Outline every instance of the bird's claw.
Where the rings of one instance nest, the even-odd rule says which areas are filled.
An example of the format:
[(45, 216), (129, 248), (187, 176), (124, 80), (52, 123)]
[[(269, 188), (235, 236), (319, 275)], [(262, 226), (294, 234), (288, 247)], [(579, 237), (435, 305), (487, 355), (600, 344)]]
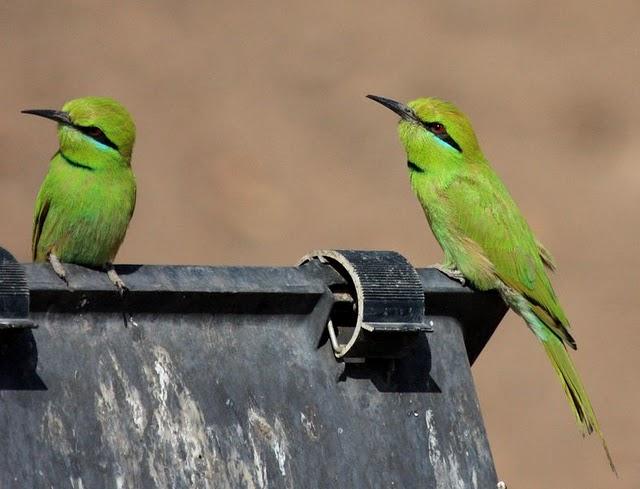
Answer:
[(441, 264), (435, 264), (431, 267), (436, 269), (448, 277), (458, 282), (462, 285), (466, 285), (466, 279), (462, 273), (458, 270), (454, 268), (449, 268)]
[(70, 286), (67, 278), (66, 272), (61, 262), (57, 256), (53, 253), (49, 253), (47, 257), (54, 271), (58, 277), (64, 281), (67, 286)]
[(120, 294), (122, 297), (129, 290), (122, 279), (118, 275), (112, 264), (108, 263), (107, 266), (107, 275), (111, 282), (117, 287)]

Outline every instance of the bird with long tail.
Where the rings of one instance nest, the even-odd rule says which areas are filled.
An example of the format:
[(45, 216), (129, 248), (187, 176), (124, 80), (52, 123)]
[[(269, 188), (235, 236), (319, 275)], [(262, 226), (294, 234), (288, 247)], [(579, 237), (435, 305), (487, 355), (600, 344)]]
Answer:
[(553, 257), (536, 238), (505, 186), (482, 153), (474, 131), (467, 117), (454, 104), (435, 98), (420, 98), (405, 105), (387, 98), (370, 95), (368, 97), (400, 115), (398, 134), (406, 152), (408, 169), (411, 185), (423, 209), (430, 227), (444, 252), (444, 263), (436, 267), (450, 277), (463, 282), (467, 281), (480, 290), (497, 290), (507, 305), (521, 317), (541, 343), (559, 379), (571, 409), (583, 434), (597, 433), (601, 440), (611, 469), (617, 473), (590, 400), (567, 351), (566, 346), (576, 350), (576, 343), (569, 331), (569, 321), (562, 308), (545, 270), (555, 270)]

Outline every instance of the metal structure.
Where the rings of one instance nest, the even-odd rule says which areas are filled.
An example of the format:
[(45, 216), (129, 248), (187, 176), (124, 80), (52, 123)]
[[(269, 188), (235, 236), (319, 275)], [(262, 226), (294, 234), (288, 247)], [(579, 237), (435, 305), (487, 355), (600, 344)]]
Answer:
[[(122, 297), (103, 273), (68, 264), (69, 287), (45, 264), (19, 264), (3, 249), (0, 256), (0, 431), (4, 446), (0, 452), (0, 487), (5, 488), (363, 488), (496, 488), (497, 479), (469, 368), (507, 310), (497, 294), (473, 292), (432, 269), (415, 270), (400, 255), (390, 252), (325, 251), (309, 254), (300, 266), (286, 268), (124, 265), (116, 268), (130, 289)], [(339, 350), (355, 337), (348, 353)]]

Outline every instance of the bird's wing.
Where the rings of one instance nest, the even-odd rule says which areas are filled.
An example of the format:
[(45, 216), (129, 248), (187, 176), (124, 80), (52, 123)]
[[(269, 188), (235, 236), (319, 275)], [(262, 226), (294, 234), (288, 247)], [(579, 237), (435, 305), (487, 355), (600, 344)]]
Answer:
[(123, 207), (122, 211), (127, 214), (126, 221), (121, 229), (121, 232), (118, 237), (113, 243), (113, 245), (109, 252), (109, 261), (113, 261), (123, 241), (131, 219), (135, 210), (137, 194), (137, 186), (132, 173), (131, 176), (131, 180), (127, 179), (121, 183), (126, 188), (125, 195), (120, 202)]
[(461, 238), (472, 241), (493, 265), (496, 276), (509, 287), (525, 297), (538, 317), (571, 346), (576, 345), (568, 332), (569, 322), (561, 307), (544, 269), (545, 263), (549, 267), (553, 262), (550, 254), (539, 244), (517, 206), (498, 177), (488, 166), (482, 165), (455, 179), (446, 189), (446, 197), (452, 209), (452, 220)]
[(47, 195), (43, 195), (42, 190), (38, 195), (35, 207), (34, 220), (32, 234), (32, 261), (44, 260), (46, 257), (38, 256), (38, 247), (44, 226), (50, 209), (51, 201)]
[(133, 184), (132, 193), (131, 206), (129, 214), (129, 222), (132, 217), (135, 210), (137, 198), (137, 186), (134, 179)]
[(539, 251), (540, 257), (546, 267), (551, 271), (556, 271), (556, 264), (555, 260), (553, 256), (546, 248), (543, 244), (538, 241), (536, 241), (537, 246)]

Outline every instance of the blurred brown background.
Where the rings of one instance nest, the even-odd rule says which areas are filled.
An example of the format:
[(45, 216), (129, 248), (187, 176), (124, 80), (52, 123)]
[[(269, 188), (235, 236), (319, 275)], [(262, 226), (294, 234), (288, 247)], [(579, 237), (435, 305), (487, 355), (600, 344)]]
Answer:
[(399, 250), (420, 267), (440, 260), (440, 251), (409, 188), (403, 153), (395, 134), (395, 116), (363, 97), (367, 92), (405, 100), (433, 94), (457, 102), (472, 119), (485, 152), (504, 179), (541, 240), (554, 252), (560, 267), (554, 283), (573, 322), (580, 349), (574, 357), (593, 400), (622, 478), (617, 482), (610, 473), (597, 438), (581, 439), (545, 354), (517, 316), (509, 315), (473, 369), (498, 472), (514, 488), (640, 488), (638, 352), (640, 348), (638, 285), (640, 150), (640, 89), (640, 2), (513, 2), (496, 0), (489, 2), (292, 2), (288, 3), (220, 1), (198, 6), (161, 1), (151, 5), (72, 2), (23, 2), (18, 6), (0, 5), (0, 155), (1, 244), (28, 261), (33, 200), (57, 144), (52, 124), (18, 114), (22, 108), (58, 108), (68, 99), (90, 94), (114, 96), (130, 109), (139, 127), (134, 162), (139, 188), (137, 210), (119, 257), (119, 262), (290, 265), (310, 249), (344, 247)]

